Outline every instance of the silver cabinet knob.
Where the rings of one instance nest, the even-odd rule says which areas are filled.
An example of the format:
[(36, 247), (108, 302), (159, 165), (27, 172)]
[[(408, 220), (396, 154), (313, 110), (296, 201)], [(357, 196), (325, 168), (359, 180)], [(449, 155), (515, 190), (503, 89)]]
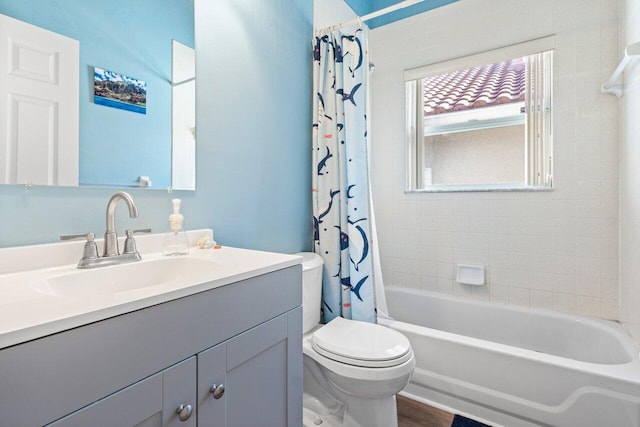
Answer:
[(183, 422), (187, 421), (191, 417), (193, 410), (193, 409), (191, 405), (186, 405), (180, 404), (176, 411), (177, 414), (180, 421)]
[(211, 387), (210, 392), (213, 396), (214, 399), (219, 399), (224, 395), (225, 389), (224, 384), (216, 385), (215, 384)]

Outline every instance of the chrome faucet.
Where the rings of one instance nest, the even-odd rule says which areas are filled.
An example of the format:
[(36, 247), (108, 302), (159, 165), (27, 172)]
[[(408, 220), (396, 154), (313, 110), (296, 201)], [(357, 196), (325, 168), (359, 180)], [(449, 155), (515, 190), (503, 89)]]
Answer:
[(104, 244), (103, 257), (110, 257), (119, 255), (117, 236), (115, 225), (115, 211), (118, 201), (122, 200), (128, 205), (129, 214), (131, 218), (138, 218), (138, 211), (132, 197), (126, 192), (121, 191), (114, 194), (110, 199), (107, 205), (106, 218), (106, 229), (104, 237)]
[(126, 238), (124, 246), (124, 252), (120, 254), (118, 244), (115, 222), (115, 211), (119, 201), (122, 200), (128, 205), (130, 218), (138, 218), (138, 211), (132, 197), (128, 193), (120, 191), (114, 194), (110, 199), (107, 205), (106, 218), (106, 229), (104, 237), (104, 248), (102, 256), (98, 256), (98, 252), (93, 233), (89, 233), (73, 235), (61, 236), (61, 240), (70, 240), (78, 238), (86, 238), (86, 241), (82, 257), (78, 264), (78, 268), (93, 268), (103, 266), (139, 261), (142, 258), (136, 248), (135, 240), (133, 238), (133, 233), (150, 233), (152, 229), (132, 230), (126, 230)]

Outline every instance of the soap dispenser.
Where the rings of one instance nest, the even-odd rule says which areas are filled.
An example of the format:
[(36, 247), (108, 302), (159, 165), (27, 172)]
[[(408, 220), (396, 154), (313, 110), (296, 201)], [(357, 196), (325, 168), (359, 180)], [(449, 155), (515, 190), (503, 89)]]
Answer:
[(169, 217), (170, 230), (165, 237), (163, 241), (163, 255), (170, 256), (184, 255), (189, 253), (189, 244), (186, 232), (183, 227), (184, 218), (180, 211), (181, 199), (173, 199), (172, 202), (173, 208), (173, 212)]

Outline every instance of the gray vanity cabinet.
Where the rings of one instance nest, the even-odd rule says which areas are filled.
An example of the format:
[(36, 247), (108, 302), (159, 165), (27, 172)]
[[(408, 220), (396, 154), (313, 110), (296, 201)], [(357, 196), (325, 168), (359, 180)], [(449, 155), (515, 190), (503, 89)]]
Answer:
[[(298, 332), (301, 308), (271, 320), (150, 377), (96, 402), (53, 423), (47, 427), (112, 427), (224, 427), (270, 426), (278, 427), (297, 424), (299, 420), (296, 406), (300, 396), (288, 396), (290, 389), (288, 378), (292, 377), (293, 393), (298, 379), (296, 363), (288, 364), (287, 360), (296, 360), (297, 333), (289, 339), (289, 331)], [(178, 407), (183, 407), (184, 420), (179, 420)]]
[[(68, 426), (207, 427), (212, 426), (249, 427), (253, 426), (268, 427), (300, 426), (302, 418), (302, 350), (301, 267), (296, 265), (65, 331), (0, 350), (0, 427)], [(190, 418), (181, 423), (176, 411), (180, 404), (193, 407)]]

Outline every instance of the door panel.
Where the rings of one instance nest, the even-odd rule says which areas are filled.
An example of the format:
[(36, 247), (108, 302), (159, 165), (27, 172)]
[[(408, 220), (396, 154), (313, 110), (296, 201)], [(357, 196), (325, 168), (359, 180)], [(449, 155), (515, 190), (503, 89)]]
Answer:
[(0, 69), (0, 184), (19, 184), (30, 183), (42, 185), (78, 186), (79, 80), (79, 45), (78, 41), (0, 14), (0, 63), (9, 65)]

